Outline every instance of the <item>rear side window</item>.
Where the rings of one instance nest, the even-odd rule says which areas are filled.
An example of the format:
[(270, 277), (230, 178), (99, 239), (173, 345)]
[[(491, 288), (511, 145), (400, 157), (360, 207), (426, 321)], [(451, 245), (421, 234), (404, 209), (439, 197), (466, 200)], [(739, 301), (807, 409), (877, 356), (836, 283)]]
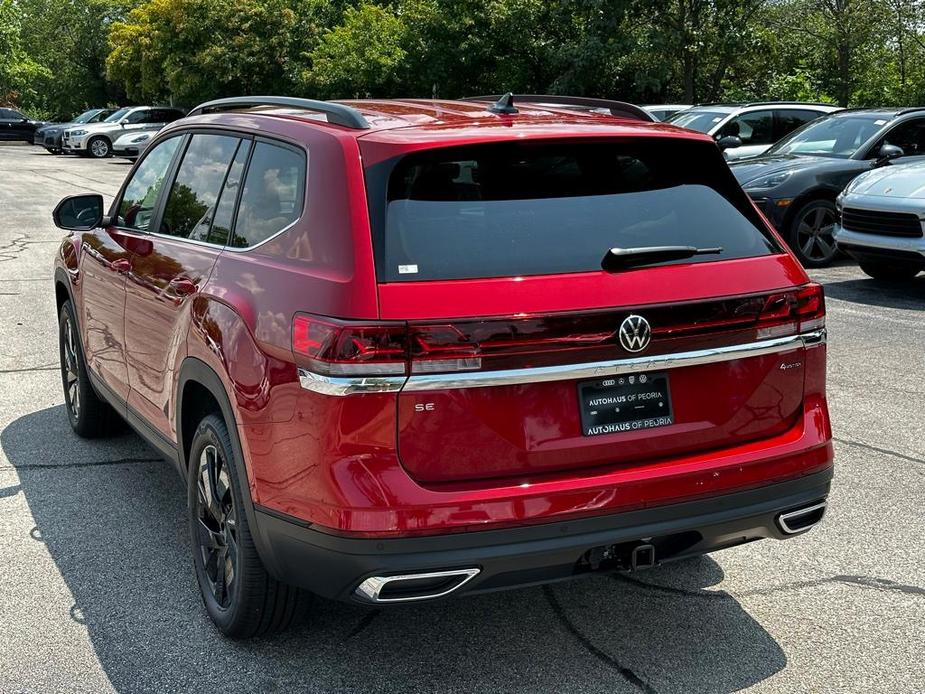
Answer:
[(609, 248), (673, 245), (723, 248), (720, 255), (704, 255), (678, 262), (701, 262), (766, 255), (780, 251), (712, 144), (654, 139), (634, 142), (500, 143), (434, 150), (410, 155), (393, 163), (384, 196), (376, 189), (377, 172), (367, 175), (379, 280), (386, 282), (501, 277), (598, 271)]
[(191, 139), (178, 170), (165, 206), (160, 228), (160, 233), (183, 238), (206, 239), (211, 223), (211, 219), (228, 170), (237, 150), (240, 139), (232, 136), (205, 134), (194, 134)]
[(246, 174), (234, 230), (233, 247), (249, 247), (261, 243), (291, 225), (301, 216), (304, 198), (306, 171), (306, 160), (304, 152), (290, 147), (257, 141)]

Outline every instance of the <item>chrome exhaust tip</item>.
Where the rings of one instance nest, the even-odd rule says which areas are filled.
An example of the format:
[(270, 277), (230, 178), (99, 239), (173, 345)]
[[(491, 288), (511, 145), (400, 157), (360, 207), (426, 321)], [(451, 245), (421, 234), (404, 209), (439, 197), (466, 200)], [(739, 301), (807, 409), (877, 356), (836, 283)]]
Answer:
[(379, 604), (409, 602), (435, 599), (451, 594), (459, 589), (480, 573), (480, 568), (469, 568), (432, 572), (427, 572), (390, 576), (376, 576), (365, 579), (354, 591), (355, 596), (366, 602)]
[(824, 500), (806, 507), (784, 513), (779, 516), (777, 521), (780, 528), (785, 534), (792, 535), (807, 531), (821, 522), (825, 513), (827, 506), (827, 501)]

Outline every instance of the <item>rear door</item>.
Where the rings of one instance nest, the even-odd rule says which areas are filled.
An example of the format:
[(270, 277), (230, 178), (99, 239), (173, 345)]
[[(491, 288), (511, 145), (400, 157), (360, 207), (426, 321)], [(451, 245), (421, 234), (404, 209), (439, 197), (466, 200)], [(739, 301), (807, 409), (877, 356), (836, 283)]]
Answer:
[(240, 178), (252, 142), (231, 134), (195, 133), (183, 138), (183, 155), (175, 165), (164, 199), (153, 216), (145, 248), (135, 255), (126, 288), (126, 352), (131, 391), (129, 405), (168, 438), (172, 438), (172, 414), (168, 408), (177, 359), (182, 358), (191, 304), (208, 278), (217, 257), (225, 245), (227, 234), (213, 228), (213, 218), (226, 216), (233, 208)]
[[(794, 284), (806, 279), (755, 212), (711, 143), (650, 140), (635, 141), (499, 143), (421, 152), (381, 164), (367, 174), (377, 261), (381, 319), (409, 321), (410, 378), (398, 397), (400, 459), (411, 475), (424, 482), (446, 482), (636, 463), (729, 446), (779, 434), (795, 424), (802, 410), (804, 345), (796, 335), (811, 326), (822, 299), (815, 289), (796, 290)], [(600, 268), (607, 249), (689, 245), (715, 252), (611, 273)]]

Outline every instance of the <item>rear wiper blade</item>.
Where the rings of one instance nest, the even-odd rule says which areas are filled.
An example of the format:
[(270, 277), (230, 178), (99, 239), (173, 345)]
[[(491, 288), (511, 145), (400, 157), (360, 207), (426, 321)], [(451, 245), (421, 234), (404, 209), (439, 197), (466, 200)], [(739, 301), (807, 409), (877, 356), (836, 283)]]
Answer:
[(626, 248), (615, 247), (608, 250), (601, 262), (602, 269), (609, 272), (614, 272), (635, 267), (654, 265), (665, 262), (693, 257), (698, 255), (719, 254), (723, 252), (723, 247), (701, 248), (690, 246), (652, 246), (648, 247)]

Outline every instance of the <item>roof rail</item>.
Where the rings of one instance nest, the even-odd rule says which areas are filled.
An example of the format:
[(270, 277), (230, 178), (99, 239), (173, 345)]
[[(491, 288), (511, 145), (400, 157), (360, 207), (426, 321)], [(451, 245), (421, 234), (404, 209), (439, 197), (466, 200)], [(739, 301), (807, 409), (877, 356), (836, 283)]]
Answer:
[(206, 113), (261, 106), (280, 106), (297, 109), (301, 109), (323, 113), (327, 116), (330, 123), (354, 129), (369, 129), (371, 126), (358, 110), (342, 104), (317, 100), (291, 97), (269, 96), (243, 96), (218, 99), (202, 103), (190, 111), (188, 116), (200, 115)]
[(908, 107), (902, 109), (898, 111), (897, 115), (903, 115), (909, 113), (917, 112), (925, 110), (925, 107)]
[(743, 107), (765, 106), (778, 105), (790, 105), (821, 106), (838, 108), (837, 104), (822, 102), (810, 102), (800, 101), (783, 100), (779, 101), (763, 101), (751, 102), (743, 104)]
[[(650, 122), (657, 122), (653, 116), (643, 109), (635, 105), (626, 102), (595, 98), (555, 95), (513, 94), (513, 103), (521, 102), (536, 104), (546, 104), (556, 106), (574, 106), (603, 109), (609, 110), (612, 115)], [(496, 102), (505, 95), (482, 95), (484, 96), (466, 97), (461, 101), (477, 101)]]

